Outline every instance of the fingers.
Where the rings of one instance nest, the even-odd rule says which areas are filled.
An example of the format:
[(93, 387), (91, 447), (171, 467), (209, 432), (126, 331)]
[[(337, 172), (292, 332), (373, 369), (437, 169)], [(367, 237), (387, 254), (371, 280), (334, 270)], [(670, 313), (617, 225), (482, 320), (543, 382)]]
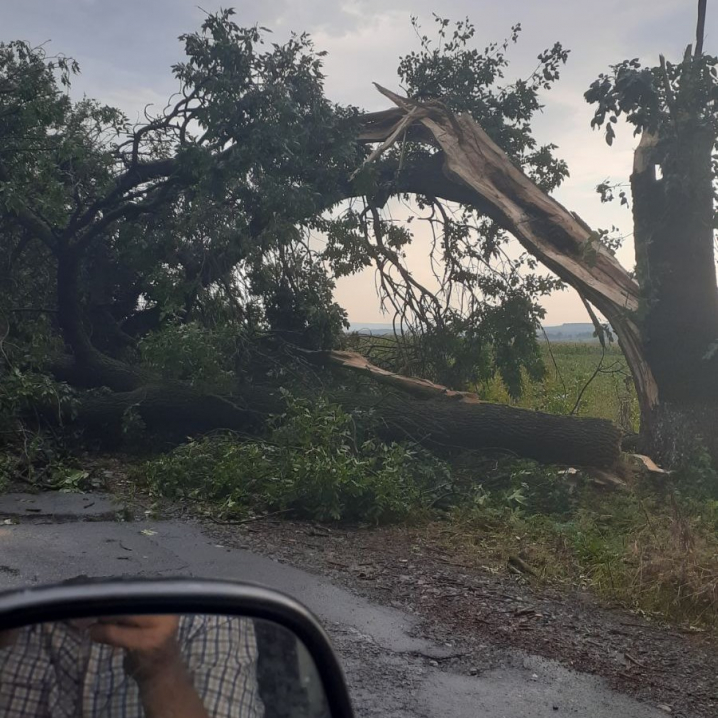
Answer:
[(164, 630), (171, 631), (175, 630), (179, 622), (178, 616), (172, 615), (121, 615), (119, 616), (105, 616), (98, 619), (98, 623), (109, 624), (113, 624), (131, 627)]
[(102, 623), (98, 622), (89, 628), (89, 635), (94, 642), (100, 643), (121, 648), (133, 649), (137, 648), (136, 644), (142, 641), (142, 634), (133, 629), (110, 623)]
[(135, 651), (146, 651), (158, 649), (166, 644), (173, 638), (177, 631), (179, 620), (177, 616), (118, 616), (116, 617), (103, 617), (89, 629), (91, 639), (96, 642)]

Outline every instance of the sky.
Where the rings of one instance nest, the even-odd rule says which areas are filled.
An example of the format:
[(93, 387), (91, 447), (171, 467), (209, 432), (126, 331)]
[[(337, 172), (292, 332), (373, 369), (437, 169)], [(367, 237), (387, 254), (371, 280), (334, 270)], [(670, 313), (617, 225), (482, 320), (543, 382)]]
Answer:
[[(557, 154), (569, 163), (570, 176), (554, 196), (595, 228), (617, 227), (630, 236), (631, 212), (616, 205), (601, 204), (594, 187), (605, 178), (626, 183), (631, 171), (633, 149), (637, 142), (629, 128), (619, 126), (617, 142), (609, 149), (600, 132), (590, 130), (591, 110), (582, 95), (598, 74), (620, 60), (636, 57), (653, 66), (660, 53), (677, 60), (694, 37), (697, 1), (689, 0), (453, 0), (233, 0), (123, 0), (2, 0), (0, 7), (0, 40), (23, 39), (35, 45), (49, 41), (48, 50), (68, 54), (79, 60), (82, 71), (74, 90), (123, 109), (132, 119), (150, 102), (161, 108), (177, 87), (169, 68), (183, 58), (180, 34), (197, 30), (207, 12), (234, 5), (238, 24), (266, 26), (272, 30), (272, 41), (284, 41), (292, 31), (311, 33), (318, 49), (325, 50), (326, 93), (335, 102), (350, 103), (370, 111), (385, 109), (389, 103), (372, 87), (374, 81), (400, 92), (396, 69), (400, 56), (418, 47), (409, 17), (415, 14), (426, 29), (431, 29), (433, 11), (453, 20), (469, 17), (477, 27), (476, 41), (479, 48), (508, 36), (512, 24), (521, 23), (523, 30), (518, 44), (510, 49), (511, 72), (526, 76), (535, 68), (537, 54), (559, 41), (571, 51), (560, 82), (542, 98), (545, 108), (533, 123), (538, 142), (558, 144)], [(354, 323), (387, 321), (375, 296), (373, 271), (340, 280), (335, 296)], [(577, 294), (569, 289), (545, 298), (546, 325), (588, 320)], [(426, 238), (418, 237), (406, 256), (411, 269), (420, 280), (431, 283)], [(718, 8), (709, 3), (705, 51), (718, 54)], [(627, 268), (633, 266), (633, 248), (629, 236), (618, 256)]]

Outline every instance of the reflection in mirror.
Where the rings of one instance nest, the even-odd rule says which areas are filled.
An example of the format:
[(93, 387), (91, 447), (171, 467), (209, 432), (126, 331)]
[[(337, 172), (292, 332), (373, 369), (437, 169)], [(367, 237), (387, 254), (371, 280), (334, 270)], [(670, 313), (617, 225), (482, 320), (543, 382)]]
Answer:
[(0, 718), (75, 718), (79, 716), (171, 718), (326, 718), (328, 712), (321, 681), (311, 657), (301, 642), (288, 629), (268, 621), (231, 616), (203, 615), (125, 615), (43, 623), (0, 632)]

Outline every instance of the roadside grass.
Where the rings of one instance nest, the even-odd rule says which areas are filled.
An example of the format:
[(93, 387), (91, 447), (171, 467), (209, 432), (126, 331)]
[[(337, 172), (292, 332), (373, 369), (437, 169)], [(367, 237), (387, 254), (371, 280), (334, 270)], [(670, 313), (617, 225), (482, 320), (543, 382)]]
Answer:
[[(607, 600), (673, 622), (718, 628), (718, 481), (714, 469), (699, 455), (681, 470), (657, 486), (655, 478), (633, 479), (625, 491), (606, 493), (588, 486), (573, 495), (569, 512), (525, 507), (507, 512), (488, 525), (482, 511), (458, 511), (454, 519), (478, 549), (498, 552), (505, 564), (509, 555), (525, 555), (527, 564), (536, 567), (537, 580), (590, 589)], [(523, 395), (514, 402), (497, 377), (478, 390), (484, 399), (555, 413), (567, 413), (611, 419), (627, 432), (638, 431), (639, 408), (625, 360), (618, 348), (610, 344), (604, 351), (597, 343), (547, 343), (542, 346), (548, 372), (542, 381), (525, 382)], [(530, 482), (535, 485), (543, 469), (538, 467)]]
[(611, 493), (586, 485), (579, 489), (568, 511), (535, 511), (529, 507), (458, 507), (451, 515), (451, 530), (443, 540), (451, 550), (494, 570), (516, 570), (516, 564), (533, 573), (524, 574), (528, 580), (542, 586), (553, 585), (568, 590), (589, 590), (603, 599), (653, 618), (684, 626), (718, 629), (718, 500), (682, 498), (674, 486), (665, 485), (658, 489), (647, 479), (636, 479), (628, 489)]
[[(278, 418), (266, 440), (248, 439), (225, 433), (195, 439), (136, 468), (132, 479), (156, 498), (177, 499), (216, 520), (239, 521), (280, 513), (288, 517), (369, 526), (392, 523), (414, 524), (418, 529), (442, 526), (436, 538), (455, 554), (494, 571), (517, 570), (536, 585), (589, 590), (606, 600), (666, 621), (691, 626), (718, 628), (718, 485), (718, 478), (711, 468), (703, 465), (699, 477), (677, 474), (658, 480), (626, 470), (628, 484), (623, 490), (598, 488), (584, 472), (506, 457), (465, 454), (446, 462), (411, 444), (382, 444), (353, 417), (326, 401), (311, 402), (290, 398), (288, 414)], [(685, 493), (685, 486), (703, 486), (714, 493)]]

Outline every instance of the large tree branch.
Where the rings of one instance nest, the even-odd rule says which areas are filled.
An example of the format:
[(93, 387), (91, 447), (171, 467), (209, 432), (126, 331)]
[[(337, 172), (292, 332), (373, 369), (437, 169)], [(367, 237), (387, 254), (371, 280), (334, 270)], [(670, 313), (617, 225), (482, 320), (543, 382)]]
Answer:
[(50, 226), (44, 221), (38, 217), (22, 202), (17, 202), (11, 211), (20, 225), (27, 231), (44, 243), (52, 252), (56, 251), (57, 244), (55, 236)]
[(176, 158), (169, 158), (151, 162), (135, 164), (117, 177), (111, 189), (108, 193), (91, 204), (83, 213), (67, 226), (63, 236), (68, 239), (76, 235), (93, 222), (100, 213), (116, 204), (127, 192), (148, 182), (169, 177), (176, 172), (178, 165)]
[(164, 204), (172, 187), (172, 183), (170, 179), (164, 184), (154, 187), (151, 192), (142, 202), (128, 202), (120, 205), (104, 214), (101, 218), (90, 226), (76, 241), (75, 245), (80, 252), (85, 249), (112, 224), (120, 220), (132, 220), (144, 214), (150, 213)]
[[(131, 214), (134, 210), (130, 207), (137, 206), (139, 211), (132, 217), (142, 213), (142, 206), (127, 202), (127, 193), (148, 183), (159, 180), (166, 180), (165, 185), (175, 185), (176, 176), (181, 166), (181, 162), (176, 156), (169, 158), (141, 163), (132, 163), (130, 167), (117, 177), (111, 190), (105, 195), (99, 198), (79, 217), (67, 227), (63, 234), (64, 238), (68, 239), (79, 234), (84, 228), (92, 224), (101, 213), (104, 219), (108, 215), (114, 215), (114, 220), (122, 217), (126, 207)], [(221, 166), (234, 152), (234, 146), (230, 146), (216, 155), (215, 159), (217, 166)], [(93, 226), (91, 232), (94, 237), (98, 232)], [(110, 222), (104, 222), (101, 229), (105, 228)]]
[[(455, 116), (439, 103), (426, 103), (431, 112), (421, 113), (416, 120), (429, 130), (443, 151), (443, 173), (448, 180), (463, 187), (467, 196), (472, 195), (478, 204), (490, 209), (495, 219), (558, 276), (574, 286), (593, 302), (596, 295), (618, 307), (634, 312), (638, 307), (638, 286), (628, 273), (603, 246), (586, 226), (564, 207), (537, 187), (506, 155), (474, 120), (467, 115)], [(407, 113), (418, 104), (380, 87), (381, 91)]]
[(416, 125), (421, 142), (429, 132), (433, 144), (441, 149), (435, 172), (425, 173), (409, 166), (398, 175), (396, 185), (402, 191), (415, 192), (475, 206), (509, 232), (534, 256), (604, 314), (617, 333), (634, 375), (643, 409), (649, 412), (657, 401), (657, 388), (651, 372), (645, 361), (641, 335), (631, 315), (639, 308), (639, 287), (631, 276), (599, 241), (597, 235), (581, 220), (542, 190), (518, 168), (469, 115), (454, 116), (442, 103), (434, 102), (420, 104), (377, 85), (378, 90), (398, 106), (395, 110), (367, 115), (359, 140), (367, 142), (383, 142), (384, 150), (399, 139), (398, 126), (408, 138)]

